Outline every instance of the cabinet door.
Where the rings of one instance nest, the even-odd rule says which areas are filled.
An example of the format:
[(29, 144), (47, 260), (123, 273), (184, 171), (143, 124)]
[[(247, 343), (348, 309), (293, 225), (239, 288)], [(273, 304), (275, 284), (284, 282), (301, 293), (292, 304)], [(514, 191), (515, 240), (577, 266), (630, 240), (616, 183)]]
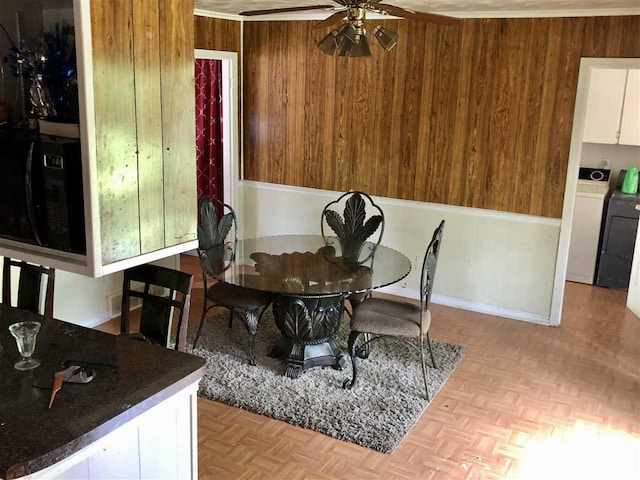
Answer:
[(90, 4), (93, 57), (93, 87), (97, 177), (98, 181), (99, 215), (102, 263), (106, 264), (140, 255), (140, 233), (137, 148), (135, 84), (134, 73), (132, 6), (130, 1), (92, 0)]
[(583, 141), (592, 143), (613, 144), (617, 143), (627, 74), (627, 70), (619, 69), (592, 69), (588, 97)]
[(183, 18), (193, 18), (193, 0), (159, 0), (160, 23), (161, 79), (163, 143), (164, 195), (164, 242), (167, 247), (195, 240), (197, 236), (197, 197), (195, 135), (195, 93), (194, 70), (194, 23), (175, 20)]
[(191, 242), (196, 239), (197, 205), (195, 153), (193, 0), (91, 0), (91, 15), (94, 79), (93, 86), (98, 188), (100, 219), (101, 258), (103, 267)]
[(627, 79), (620, 131), (619, 143), (626, 145), (640, 145), (640, 70), (637, 69), (633, 70), (629, 70)]

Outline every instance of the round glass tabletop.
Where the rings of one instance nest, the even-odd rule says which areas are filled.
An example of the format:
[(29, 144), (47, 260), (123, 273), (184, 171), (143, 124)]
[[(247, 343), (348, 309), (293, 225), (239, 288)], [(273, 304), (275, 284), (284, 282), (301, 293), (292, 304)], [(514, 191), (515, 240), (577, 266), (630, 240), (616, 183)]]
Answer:
[(222, 279), (229, 283), (251, 289), (281, 294), (311, 296), (330, 296), (347, 293), (354, 293), (382, 287), (398, 282), (408, 275), (411, 269), (411, 262), (404, 254), (380, 244), (377, 249), (373, 243), (365, 242), (356, 260), (343, 256), (338, 240), (333, 236), (326, 241), (321, 235), (282, 235), (241, 240), (238, 243), (234, 261), (230, 268), (224, 272)]

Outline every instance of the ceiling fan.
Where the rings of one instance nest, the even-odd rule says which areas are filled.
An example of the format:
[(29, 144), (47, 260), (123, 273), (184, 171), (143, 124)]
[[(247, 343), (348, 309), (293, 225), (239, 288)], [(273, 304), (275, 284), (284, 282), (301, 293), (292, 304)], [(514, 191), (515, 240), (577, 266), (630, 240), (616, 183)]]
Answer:
[[(443, 25), (451, 25), (460, 22), (459, 18), (429, 13), (419, 12), (392, 5), (383, 4), (381, 0), (332, 0), (340, 5), (337, 11), (324, 20), (317, 24), (313, 28), (325, 28), (343, 21), (342, 27), (330, 31), (317, 45), (325, 54), (353, 57), (371, 57), (370, 41), (364, 23), (367, 11), (385, 15), (389, 15)], [(323, 9), (337, 10), (333, 5), (319, 5), (317, 6), (309, 6), (249, 11), (241, 12), (240, 15), (249, 16)], [(374, 36), (385, 51), (389, 51), (397, 45), (398, 34), (378, 24), (374, 30)]]

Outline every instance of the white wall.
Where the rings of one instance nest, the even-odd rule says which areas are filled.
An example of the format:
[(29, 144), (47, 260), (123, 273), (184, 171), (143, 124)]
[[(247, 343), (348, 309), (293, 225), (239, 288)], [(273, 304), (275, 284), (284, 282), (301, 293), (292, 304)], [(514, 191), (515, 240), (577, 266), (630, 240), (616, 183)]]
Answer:
[[(383, 244), (401, 251), (410, 258), (413, 266), (412, 272), (405, 282), (387, 288), (386, 291), (418, 299), (419, 265), (434, 230), (442, 218), (446, 220), (442, 250), (440, 254), (433, 298), (434, 302), (548, 325), (560, 226), (560, 220), (532, 216), (376, 197), (376, 201), (385, 213), (385, 228)], [(244, 203), (240, 235), (244, 238), (267, 235), (289, 233), (319, 234), (321, 209), (340, 194), (336, 192), (244, 181), (239, 184)]]
[(625, 169), (625, 170), (634, 165), (640, 168), (640, 146), (619, 145), (583, 143), (580, 163), (580, 167), (602, 168), (602, 160), (607, 158), (611, 172), (611, 187), (615, 186), (617, 177), (620, 170)]
[[(99, 278), (92, 278), (56, 269), (55, 276), (54, 301), (54, 317), (68, 322), (87, 327), (95, 326), (119, 315), (123, 276), (122, 272), (104, 276)], [(152, 263), (170, 268), (179, 269), (180, 265), (179, 254)], [(14, 306), (17, 293), (18, 273), (16, 268), (12, 274), (12, 293)], [(2, 284), (2, 275), (0, 275), (0, 289)], [(0, 256), (0, 266), (2, 261)]]

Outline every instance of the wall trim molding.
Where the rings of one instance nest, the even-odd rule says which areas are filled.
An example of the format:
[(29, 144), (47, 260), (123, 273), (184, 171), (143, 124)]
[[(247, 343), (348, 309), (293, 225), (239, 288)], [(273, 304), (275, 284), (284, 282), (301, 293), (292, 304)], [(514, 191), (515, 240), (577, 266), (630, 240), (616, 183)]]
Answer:
[(209, 11), (202, 9), (194, 8), (194, 16), (198, 16), (223, 19), (239, 21), (242, 22), (246, 17), (241, 16), (236, 14), (231, 14)]
[(640, 8), (610, 8), (608, 9), (579, 9), (557, 10), (544, 10), (528, 11), (524, 10), (502, 11), (486, 11), (464, 12), (437, 12), (439, 14), (453, 16), (460, 18), (537, 18), (560, 17), (578, 17), (619, 16), (640, 15)]
[[(439, 211), (447, 213), (454, 213), (468, 215), (473, 215), (477, 217), (500, 219), (513, 222), (517, 222), (531, 224), (538, 224), (561, 227), (561, 219), (484, 209), (451, 205), (423, 202), (385, 197), (373, 196), (378, 204), (379, 203), (396, 206), (404, 206), (409, 205), (413, 207), (433, 211)], [(252, 188), (259, 188), (276, 191), (285, 192), (305, 193), (325, 196), (329, 199), (332, 199), (344, 192), (337, 192), (328, 190), (285, 185), (249, 180), (242, 180), (241, 182), (244, 186)]]
[[(500, 306), (486, 304), (484, 303), (432, 293), (431, 303), (464, 310), (495, 316), (547, 326), (550, 326), (550, 317), (543, 315)], [(376, 291), (416, 300), (420, 298), (419, 289), (402, 287), (401, 285), (394, 285), (375, 290)]]
[(510, 308), (486, 304), (478, 302), (461, 299), (443, 295), (439, 295), (434, 293), (431, 300), (433, 303), (450, 307), (511, 319), (533, 323), (546, 326), (550, 325), (549, 317), (544, 315), (527, 312)]
[[(463, 19), (486, 18), (539, 18), (562, 17), (586, 17), (629, 16), (640, 15), (640, 8), (581, 9), (553, 10), (539, 10), (529, 11), (525, 10), (475, 11), (465, 12), (455, 11), (449, 12), (445, 11), (431, 12), (442, 15), (446, 15)], [(318, 21), (327, 18), (329, 12), (323, 12), (311, 13), (307, 12), (264, 15), (258, 15), (249, 17), (233, 14), (214, 12), (196, 8), (193, 15), (240, 21)], [(402, 19), (395, 16), (367, 13), (367, 19)]]

